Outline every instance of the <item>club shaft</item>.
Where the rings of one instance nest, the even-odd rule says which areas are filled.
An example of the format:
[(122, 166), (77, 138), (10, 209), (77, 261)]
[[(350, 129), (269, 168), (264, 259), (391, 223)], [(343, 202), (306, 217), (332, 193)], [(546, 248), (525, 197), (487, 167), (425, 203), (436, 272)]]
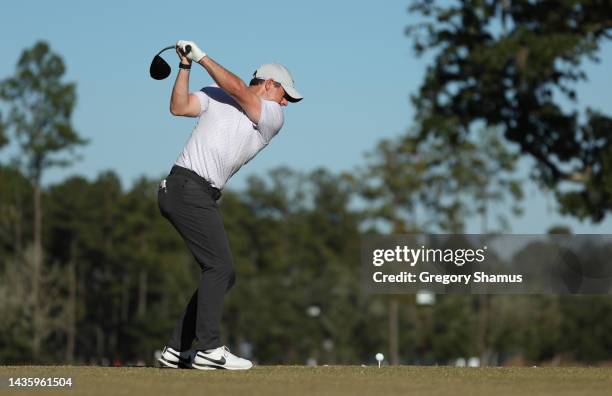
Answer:
[(171, 45), (173, 46), (169, 46), (162, 49), (157, 55), (159, 55), (165, 51), (170, 49), (174, 49), (175, 47), (175, 45)]
[[(174, 45), (171, 46), (169, 46), (162, 49), (157, 55), (159, 55), (165, 51), (167, 50), (174, 49), (177, 47)], [(189, 45), (188, 44), (185, 48), (185, 52), (186, 54), (190, 52), (191, 50), (191, 46)]]

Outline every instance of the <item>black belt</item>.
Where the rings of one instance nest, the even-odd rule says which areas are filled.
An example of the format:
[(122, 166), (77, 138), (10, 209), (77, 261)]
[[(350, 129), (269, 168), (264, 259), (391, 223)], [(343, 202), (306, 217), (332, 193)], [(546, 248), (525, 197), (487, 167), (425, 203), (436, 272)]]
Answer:
[(187, 177), (201, 185), (209, 192), (213, 200), (217, 201), (222, 195), (220, 190), (211, 185), (211, 183), (199, 175), (195, 172), (189, 169), (174, 165), (171, 170), (170, 174), (181, 175)]

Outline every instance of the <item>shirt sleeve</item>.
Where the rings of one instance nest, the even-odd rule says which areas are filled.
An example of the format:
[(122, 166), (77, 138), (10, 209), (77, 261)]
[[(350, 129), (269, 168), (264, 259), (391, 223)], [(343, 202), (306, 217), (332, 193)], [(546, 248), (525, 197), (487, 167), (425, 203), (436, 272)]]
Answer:
[(194, 92), (192, 93), (197, 97), (198, 97), (200, 104), (200, 115), (208, 109), (210, 99), (207, 93), (206, 92), (206, 88), (202, 88), (200, 91)]
[(260, 119), (258, 124), (257, 129), (267, 144), (279, 131), (282, 127), (284, 122), (284, 116), (280, 105), (275, 102), (262, 99), (261, 102), (262, 103)]

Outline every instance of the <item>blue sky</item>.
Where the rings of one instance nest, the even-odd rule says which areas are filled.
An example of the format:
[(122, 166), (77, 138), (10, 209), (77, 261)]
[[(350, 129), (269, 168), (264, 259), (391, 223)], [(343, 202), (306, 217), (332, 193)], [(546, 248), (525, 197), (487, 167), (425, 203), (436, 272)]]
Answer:
[[(0, 26), (0, 78), (11, 75), (21, 51), (43, 38), (64, 58), (68, 70), (66, 79), (77, 82), (78, 104), (74, 116), (74, 126), (92, 142), (80, 152), (84, 159), (70, 169), (49, 171), (44, 182), (54, 183), (74, 173), (93, 178), (102, 170), (111, 169), (117, 172), (126, 186), (141, 175), (156, 177), (168, 172), (191, 131), (195, 120), (170, 116), (168, 105), (174, 74), (165, 81), (153, 81), (148, 74), (149, 63), (156, 52), (180, 39), (193, 40), (214, 59), (247, 81), (259, 64), (275, 61), (285, 64), (293, 74), (298, 88), (306, 99), (285, 109), (285, 127), (271, 145), (230, 180), (227, 188), (240, 189), (250, 174), (261, 174), (281, 164), (305, 171), (324, 166), (334, 171), (351, 170), (362, 163), (364, 152), (371, 150), (380, 139), (399, 135), (410, 126), (413, 114), (408, 98), (419, 87), (427, 59), (417, 59), (412, 53), (409, 39), (404, 34), (405, 27), (417, 19), (407, 13), (408, 1), (363, 2), (335, 1), (259, 1), (254, 3), (185, 1), (179, 3), (110, 1), (86, 2), (58, 0), (54, 2), (36, 1), (10, 2), (3, 6), (3, 20)], [(565, 224), (582, 233), (612, 233), (612, 219), (597, 226), (557, 216), (554, 201), (530, 184), (526, 186), (526, 215), (511, 222), (514, 233), (542, 233), (552, 224)], [(612, 44), (602, 50), (602, 64), (586, 66), (590, 81), (579, 87), (581, 103), (612, 114), (612, 77), (606, 71), (612, 64)], [(193, 68), (190, 88), (197, 89), (212, 82), (204, 70)], [(176, 72), (177, 58), (168, 51), (164, 56)], [(470, 231), (479, 232), (476, 221), (470, 224)], [(7, 151), (0, 153), (0, 160), (6, 160)]]

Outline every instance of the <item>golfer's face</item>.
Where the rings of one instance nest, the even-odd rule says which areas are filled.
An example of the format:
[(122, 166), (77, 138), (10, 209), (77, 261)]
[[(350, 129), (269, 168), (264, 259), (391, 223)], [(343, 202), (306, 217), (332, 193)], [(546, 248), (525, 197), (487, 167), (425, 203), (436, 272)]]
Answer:
[(270, 96), (270, 100), (272, 100), (278, 103), (282, 106), (287, 106), (288, 102), (286, 97), (286, 93), (284, 89), (280, 83), (273, 82), (271, 85), (271, 88), (269, 92)]

